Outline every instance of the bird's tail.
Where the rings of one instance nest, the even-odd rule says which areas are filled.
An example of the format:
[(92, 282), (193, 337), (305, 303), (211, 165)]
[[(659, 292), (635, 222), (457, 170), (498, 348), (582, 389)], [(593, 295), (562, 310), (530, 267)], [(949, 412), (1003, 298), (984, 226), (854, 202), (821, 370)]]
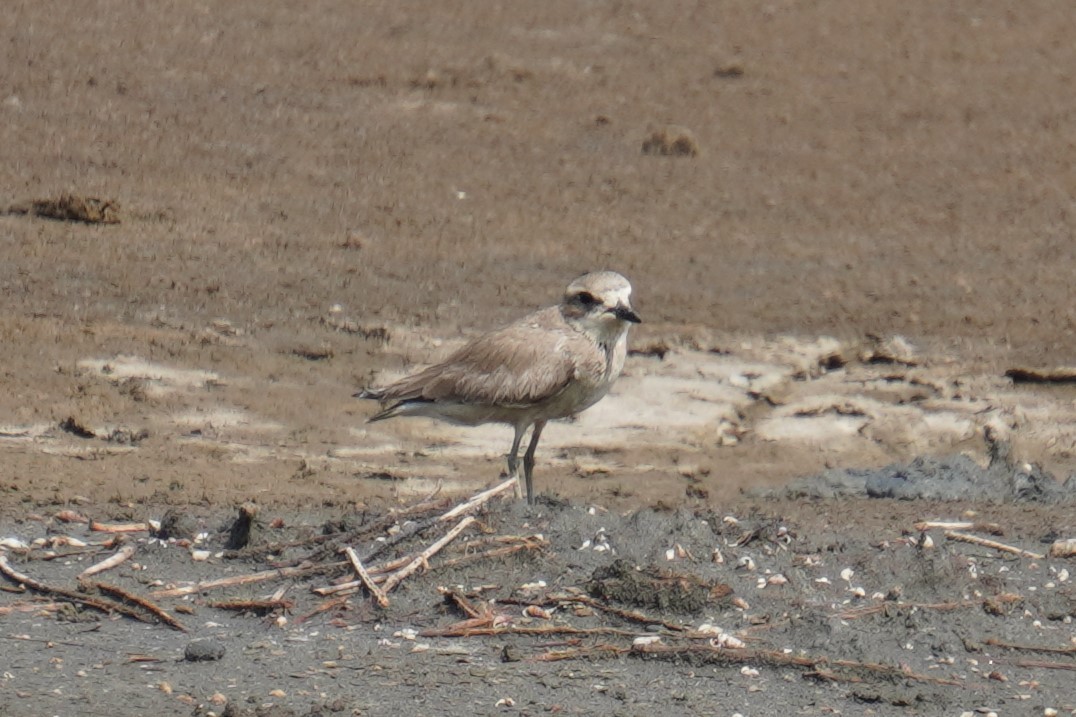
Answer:
[(354, 393), (352, 397), (363, 399), (369, 399), (381, 401), (383, 398), (384, 393), (383, 389), (364, 388), (358, 392)]
[[(352, 395), (356, 398), (375, 400), (383, 403), (385, 399), (385, 393), (384, 389), (366, 388)], [(395, 415), (395, 410), (398, 406), (390, 406), (381, 410), (377, 413), (367, 419), (367, 423), (374, 422), (390, 418)]]

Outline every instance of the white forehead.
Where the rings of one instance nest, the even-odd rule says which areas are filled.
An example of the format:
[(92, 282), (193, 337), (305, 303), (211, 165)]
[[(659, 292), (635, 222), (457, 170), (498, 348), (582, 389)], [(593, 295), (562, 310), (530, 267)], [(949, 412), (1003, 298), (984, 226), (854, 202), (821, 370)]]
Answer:
[(619, 302), (628, 303), (632, 291), (632, 287), (626, 278), (616, 272), (606, 271), (601, 271), (583, 275), (572, 282), (566, 291), (570, 294), (587, 291), (606, 304), (613, 305)]

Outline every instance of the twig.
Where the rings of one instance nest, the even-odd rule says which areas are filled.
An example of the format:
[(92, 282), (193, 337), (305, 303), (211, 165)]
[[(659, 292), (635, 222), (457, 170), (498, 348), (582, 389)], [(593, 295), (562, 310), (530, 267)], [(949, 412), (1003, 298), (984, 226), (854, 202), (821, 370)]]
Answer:
[(866, 663), (852, 660), (834, 659), (823, 657), (812, 657), (767, 650), (731, 649), (708, 645), (695, 645), (683, 646), (656, 644), (635, 645), (631, 654), (680, 659), (690, 656), (701, 656), (710, 658), (719, 663), (740, 664), (761, 664), (780, 667), (794, 667), (805, 668), (823, 675), (828, 679), (838, 679), (857, 682), (856, 678), (844, 678), (825, 670), (824, 666), (839, 667), (934, 684), (960, 686), (962, 682), (918, 674), (904, 668), (878, 663)]
[(125, 605), (111, 601), (91, 597), (74, 591), (47, 585), (13, 569), (4, 555), (0, 555), (0, 572), (13, 581), (22, 584), (35, 591), (63, 598), (68, 601), (84, 605), (108, 614), (114, 612), (122, 614), (142, 622), (151, 622), (149, 617)]
[[(312, 592), (321, 596), (338, 595), (350, 595), (356, 593), (364, 584), (361, 578), (325, 587), (312, 588)], [(387, 574), (408, 564), (412, 558), (407, 555), (392, 561), (367, 568), (375, 582), (384, 582)]]
[(466, 597), (454, 589), (441, 587), (437, 589), (444, 597), (446, 601), (450, 601), (456, 605), (462, 612), (472, 619), (484, 619), (492, 616), (492, 612), (488, 605), (484, 605), (484, 610), (481, 610), (473, 605)]
[(125, 546), (111, 556), (89, 567), (80, 573), (78, 577), (80, 580), (115, 567), (129, 559), (135, 554), (136, 550), (135, 546)]
[(179, 621), (164, 610), (149, 600), (129, 592), (117, 586), (99, 582), (87, 583), (87, 585), (100, 591), (118, 598), (124, 602), (137, 606), (153, 615), (161, 622), (178, 631), (187, 632), (186, 628)]
[(278, 599), (263, 600), (235, 599), (237, 600), (207, 601), (206, 605), (213, 608), (243, 612), (252, 612), (263, 614), (278, 611), (291, 610), (294, 606), (294, 602), (290, 600)]
[(1026, 645), (1009, 643), (993, 638), (988, 638), (982, 642), (986, 645), (995, 646), (1014, 650), (1031, 651), (1061, 654), (1076, 654), (1076, 647), (1057, 647)]
[(543, 600), (535, 601), (523, 600), (515, 598), (501, 598), (496, 601), (501, 604), (514, 605), (532, 605), (541, 607), (563, 603), (576, 603), (589, 606), (617, 616), (630, 621), (648, 625), (659, 625), (673, 631), (681, 632), (685, 630), (684, 626), (662, 620), (658, 618), (651, 618), (641, 613), (611, 606), (593, 598), (585, 596), (575, 596), (563, 594), (546, 595)]
[(43, 603), (23, 602), (19, 602), (9, 605), (0, 606), (0, 615), (7, 615), (12, 613), (33, 612), (54, 612), (60, 609), (64, 603), (52, 601)]
[(300, 624), (310, 619), (319, 614), (336, 608), (337, 607), (347, 605), (349, 600), (347, 595), (342, 595), (324, 601), (310, 612), (295, 619), (295, 624)]
[(982, 605), (983, 601), (968, 601), (937, 603), (904, 603), (886, 602), (847, 610), (838, 614), (841, 619), (854, 619), (884, 612), (890, 609), (929, 609), (942, 611), (976, 607)]
[(565, 650), (550, 650), (532, 659), (543, 662), (585, 658), (604, 657), (614, 657), (632, 652), (631, 648), (605, 644), (589, 647)]
[(322, 574), (335, 571), (350, 564), (346, 560), (318, 565), (276, 569), (245, 575), (207, 581), (180, 587), (157, 590), (150, 593), (153, 597), (177, 597), (214, 589), (255, 583), (278, 579), (301, 577)]
[(518, 484), (517, 477), (513, 476), (485, 491), (479, 493), (467, 501), (455, 507), (438, 518), (439, 521), (444, 522), (450, 521), (456, 517), (470, 512), (483, 504), (495, 496), (512, 488)]
[(484, 552), (467, 554), (440, 562), (439, 567), (450, 567), (478, 560), (498, 557), (526, 550), (538, 550), (547, 546), (549, 541), (533, 536), (526, 538), (520, 538), (522, 543), (494, 548)]
[(652, 618), (641, 613), (612, 606), (590, 597), (580, 596), (556, 595), (549, 598), (558, 602), (580, 603), (609, 613), (630, 621), (648, 625), (659, 625), (672, 631), (685, 631), (685, 626), (666, 621), (659, 618)]
[(944, 535), (949, 539), (973, 544), (1019, 555), (1023, 557), (1035, 559), (1044, 559), (1044, 555), (1025, 550), (995, 541), (971, 535), (950, 530), (945, 530)]
[(383, 590), (374, 582), (373, 578), (367, 570), (358, 555), (352, 547), (345, 546), (344, 551), (356, 572), (359, 576), (362, 582), (374, 597), (379, 607), (386, 608), (389, 606), (389, 601), (387, 596)]
[(149, 523), (135, 523), (113, 524), (99, 522), (91, 520), (88, 527), (89, 531), (99, 532), (118, 533), (141, 532), (148, 532), (152, 529)]
[(921, 521), (914, 524), (914, 528), (920, 532), (932, 529), (957, 530), (972, 530), (998, 536), (1004, 535), (1004, 529), (999, 525), (995, 523), (982, 523), (963, 521)]
[[(641, 636), (643, 633), (629, 631), (613, 628), (579, 628), (561, 625), (550, 625), (535, 627), (528, 627), (508, 625), (500, 626), (468, 626), (473, 620), (469, 620), (442, 628), (432, 628), (418, 633), (423, 637), (471, 637), (507, 634), (528, 635), (613, 635), (632, 638)], [(481, 618), (474, 621), (483, 620), (488, 623), (488, 618)]]
[(0, 636), (2, 639), (41, 643), (47, 646), (62, 645), (76, 647), (84, 647), (85, 643), (81, 643), (41, 638), (33, 638), (27, 635), (8, 635), (6, 636)]
[(1046, 669), (1067, 670), (1076, 671), (1076, 663), (1063, 663), (1033, 660), (1014, 660), (1007, 663), (1020, 667), (1036, 669)]
[(387, 578), (382, 588), (386, 594), (393, 589), (401, 582), (428, 562), (428, 559), (438, 552), (469, 526), (477, 520), (472, 516), (467, 516), (451, 529), (440, 539), (431, 545), (416, 557), (407, 565)]

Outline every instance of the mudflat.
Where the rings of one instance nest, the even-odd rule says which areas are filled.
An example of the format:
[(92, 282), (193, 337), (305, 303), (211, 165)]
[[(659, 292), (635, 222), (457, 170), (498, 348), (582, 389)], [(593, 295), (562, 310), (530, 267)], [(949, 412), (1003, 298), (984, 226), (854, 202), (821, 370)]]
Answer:
[[(690, 714), (856, 713), (897, 714), (1071, 710), (1073, 558), (1047, 555), (1053, 543), (1076, 536), (1070, 484), (1076, 441), (1072, 210), (1075, 185), (1072, 13), (1058, 4), (836, 2), (822, 6), (656, 3), (279, 3), (242, 0), (221, 5), (17, 2), (6, 7), (0, 79), (0, 387), (0, 553), (18, 573), (72, 590), (85, 564), (114, 552), (99, 531), (55, 517), (66, 511), (108, 523), (161, 520), (170, 509), (193, 517), (197, 545), (132, 534), (133, 557), (100, 578), (134, 594), (338, 556), (312, 552), (321, 534), (364, 555), (410, 528), (404, 511), (434, 495), (439, 511), (497, 482), (510, 429), (466, 429), (418, 420), (364, 424), (375, 408), (350, 394), (439, 359), (466, 338), (558, 300), (565, 284), (588, 269), (612, 268), (630, 278), (640, 315), (625, 373), (609, 397), (573, 422), (548, 426), (534, 477), (546, 499), (532, 510), (498, 497), (476, 513), (480, 520), (375, 608), (362, 591), (326, 611), (317, 589), (346, 574), (303, 575), (229, 592), (228, 598), (265, 599), (282, 587), (292, 604), (234, 617), (207, 590), (160, 600), (162, 609), (193, 605), (184, 633), (71, 605), (58, 594), (0, 592), (6, 654), (0, 710), (19, 714), (264, 713), (652, 713), (657, 708)], [(648, 576), (662, 570), (731, 594), (689, 603), (628, 602), (599, 583), (619, 558)], [(490, 635), (421, 637), (467, 618), (438, 588), (448, 586), (502, 616)], [(259, 549), (226, 554), (224, 526), (250, 501), (264, 525)], [(543, 538), (509, 555), (452, 564), (479, 535)], [(927, 519), (959, 521), (1017, 553), (915, 527)], [(418, 554), (444, 531), (434, 527), (396, 543), (378, 561)], [(182, 659), (192, 638), (212, 638), (226, 649), (218, 662)], [(88, 542), (65, 559), (57, 535)], [(591, 615), (563, 595), (599, 600)], [(563, 633), (525, 632), (533, 625), (561, 625)], [(642, 622), (604, 608), (639, 611)]]

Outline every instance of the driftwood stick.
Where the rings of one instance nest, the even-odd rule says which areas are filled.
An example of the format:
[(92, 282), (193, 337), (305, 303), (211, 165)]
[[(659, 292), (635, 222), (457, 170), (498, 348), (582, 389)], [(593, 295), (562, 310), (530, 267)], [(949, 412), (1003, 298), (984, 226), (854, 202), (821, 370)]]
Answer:
[(500, 494), (518, 485), (517, 477), (513, 476), (487, 490), (477, 494), (467, 501), (450, 510), (438, 518), (439, 521), (444, 522), (450, 521), (458, 516), (471, 512), (485, 503), (495, 496)]
[(295, 624), (301, 624), (317, 615), (348, 604), (348, 598), (346, 595), (331, 598), (323, 601), (309, 613), (299, 616), (295, 620)]
[(118, 598), (124, 602), (141, 608), (155, 617), (161, 622), (178, 631), (187, 632), (186, 628), (179, 621), (164, 610), (149, 600), (129, 592), (117, 586), (99, 582), (86, 583), (88, 587), (93, 587), (101, 592)]
[(887, 610), (926, 609), (943, 611), (977, 607), (983, 604), (982, 600), (965, 601), (938, 603), (905, 603), (885, 602), (847, 610), (838, 614), (841, 619), (853, 619), (886, 612)]
[(1076, 654), (1076, 647), (1056, 647), (1028, 645), (1009, 643), (993, 638), (983, 640), (983, 644), (1015, 650), (1041, 652), (1059, 654)]
[(135, 546), (125, 546), (110, 557), (95, 564), (87, 568), (79, 574), (78, 579), (83, 579), (104, 571), (114, 568), (130, 558), (135, 554), (136, 550)]
[(533, 536), (529, 538), (522, 538), (523, 542), (512, 545), (506, 545), (478, 553), (467, 554), (446, 560), (439, 565), (442, 567), (448, 567), (483, 559), (498, 557), (526, 550), (539, 550), (548, 545), (548, 541)]
[(1067, 662), (1063, 663), (1034, 660), (1015, 660), (1008, 663), (1015, 666), (1020, 667), (1036, 669), (1051, 669), (1076, 671), (1076, 663)]
[(492, 616), (488, 618), (476, 618), (442, 628), (432, 628), (418, 633), (423, 637), (471, 637), (507, 634), (528, 635), (612, 635), (631, 638), (642, 636), (644, 633), (604, 627), (588, 628), (580, 628), (562, 625), (547, 625), (535, 627), (510, 625), (496, 626), (488, 625), (493, 620)]
[(836, 667), (934, 684), (960, 686), (965, 683), (915, 673), (901, 667), (878, 663), (866, 663), (852, 660), (832, 659), (825, 657), (813, 657), (767, 650), (731, 649), (708, 645), (694, 645), (684, 646), (657, 644), (635, 645), (632, 654), (681, 659), (691, 656), (708, 657), (719, 663), (738, 664), (761, 664), (779, 667), (797, 667), (807, 669), (831, 680), (858, 681), (859, 678), (838, 676), (825, 668)]
[(536, 661), (542, 662), (584, 658), (591, 659), (597, 657), (614, 657), (630, 653), (632, 648), (606, 644), (600, 644), (590, 647), (562, 650), (551, 650), (532, 658)]
[(650, 617), (641, 613), (612, 606), (590, 597), (584, 596), (554, 595), (549, 598), (557, 602), (566, 602), (583, 604), (617, 616), (630, 621), (648, 625), (659, 625), (669, 630), (678, 632), (687, 629), (682, 625), (673, 623), (657, 618)]
[(183, 596), (204, 591), (233, 586), (244, 585), (278, 579), (302, 577), (321, 574), (334, 571), (349, 565), (348, 561), (338, 561), (319, 565), (274, 569), (246, 575), (217, 579), (180, 587), (156, 590), (150, 593), (153, 597), (172, 597)]
[[(325, 587), (313, 588), (312, 592), (321, 596), (338, 595), (350, 595), (356, 593), (364, 584), (361, 578)], [(388, 562), (367, 568), (375, 582), (384, 582), (387, 574), (408, 564), (412, 559), (409, 555)]]
[(207, 601), (206, 605), (213, 608), (243, 612), (252, 612), (263, 614), (278, 611), (291, 610), (294, 606), (294, 601), (281, 599), (253, 600), (235, 599), (237, 600)]
[(90, 531), (98, 532), (119, 533), (142, 532), (148, 532), (152, 529), (149, 523), (135, 523), (113, 524), (100, 522), (91, 520), (88, 527)]
[(420, 568), (428, 563), (428, 559), (437, 553), (469, 526), (477, 520), (472, 516), (467, 516), (451, 529), (441, 538), (423, 551), (408, 564), (387, 578), (382, 588), (386, 594), (393, 589), (401, 582)]
[(116, 602), (96, 598), (71, 590), (51, 586), (36, 580), (15, 570), (9, 563), (5, 555), (0, 554), (0, 572), (13, 581), (24, 585), (28, 588), (38, 592), (62, 598), (70, 602), (81, 604), (108, 614), (114, 612), (122, 614), (142, 622), (154, 622), (149, 617), (138, 611)]
[(14, 613), (33, 612), (54, 612), (60, 609), (64, 603), (53, 601), (40, 603), (38, 602), (18, 602), (10, 605), (0, 606), (0, 615), (6, 615)]
[(1044, 559), (1044, 555), (1036, 553), (988, 539), (951, 530), (946, 530), (944, 533), (945, 537), (953, 540), (977, 545), (1034, 559)]
[(998, 536), (1004, 535), (1004, 529), (999, 525), (995, 523), (987, 523), (964, 521), (921, 521), (914, 524), (914, 528), (920, 532), (932, 529), (955, 530), (972, 530)]
[(475, 619), (482, 619), (490, 617), (493, 614), (488, 605), (483, 605), (484, 609), (480, 609), (474, 606), (468, 598), (455, 589), (442, 587), (437, 589), (444, 597), (446, 601), (450, 601), (458, 607), (468, 618)]
[(379, 607), (386, 608), (389, 606), (389, 600), (385, 592), (375, 583), (373, 578), (363, 564), (355, 550), (349, 546), (345, 546), (344, 551), (363, 584), (375, 599)]

